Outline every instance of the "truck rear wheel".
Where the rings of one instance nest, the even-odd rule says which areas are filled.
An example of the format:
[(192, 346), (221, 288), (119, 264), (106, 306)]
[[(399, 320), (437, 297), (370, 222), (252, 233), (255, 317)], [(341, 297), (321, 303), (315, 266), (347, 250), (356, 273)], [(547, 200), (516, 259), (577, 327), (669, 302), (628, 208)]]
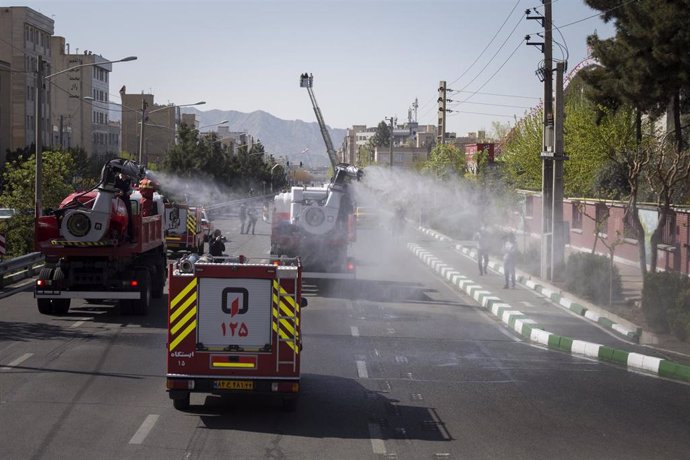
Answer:
[[(68, 299), (52, 299), (53, 306), (52, 304), (53, 313), (59, 315), (63, 315), (68, 312), (70, 307), (71, 299), (67, 298)], [(53, 270), (52, 277), (53, 281), (59, 286), (64, 284), (65, 275), (63, 271), (59, 266)]]
[(185, 411), (189, 409), (190, 403), (190, 393), (188, 392), (182, 397), (173, 399), (173, 406), (176, 410)]
[[(53, 299), (41, 298), (36, 300), (39, 313), (49, 315), (61, 315), (66, 314), (69, 310), (71, 299)], [(63, 270), (58, 267), (54, 269), (48, 268), (43, 268), (39, 273), (39, 279), (56, 281), (61, 283), (65, 278)]]
[[(40, 314), (51, 315), (53, 311), (52, 306), (51, 299), (47, 299), (39, 298), (37, 301), (37, 306)], [(49, 268), (42, 268), (37, 279), (42, 280), (50, 280), (52, 276), (53, 269)]]
[(157, 264), (153, 266), (152, 275), (152, 297), (157, 299), (163, 297), (164, 288), (166, 280), (166, 270), (165, 263), (163, 262)]
[(135, 279), (138, 281), (141, 298), (138, 300), (133, 301), (133, 313), (136, 315), (145, 315), (147, 314), (151, 299), (151, 276), (149, 270), (145, 268), (137, 268), (135, 274)]

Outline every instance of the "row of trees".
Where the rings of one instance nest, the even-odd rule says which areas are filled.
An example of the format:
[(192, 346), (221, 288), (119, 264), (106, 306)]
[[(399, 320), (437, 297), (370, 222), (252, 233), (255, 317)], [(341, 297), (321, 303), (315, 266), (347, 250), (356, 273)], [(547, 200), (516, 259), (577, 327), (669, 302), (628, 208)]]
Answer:
[[(251, 189), (267, 183), (275, 189), (281, 189), (286, 183), (285, 171), (281, 165), (276, 166), (275, 159), (266, 153), (260, 142), (251, 146), (240, 146), (234, 154), (214, 135), (201, 135), (198, 130), (183, 125), (179, 131), (179, 142), (168, 152), (162, 165), (158, 168), (161, 172), (192, 182), (196, 180), (213, 183), (217, 189), (229, 194), (246, 195)], [(32, 148), (9, 152), (0, 181), (0, 207), (15, 209), (15, 217), (3, 222), (0, 232), (4, 234), (9, 257), (25, 254), (33, 250), (35, 175), (36, 163)], [(64, 198), (74, 191), (91, 189), (99, 182), (102, 165), (114, 156), (90, 157), (81, 149), (72, 149), (65, 151), (43, 151), (43, 204), (46, 209), (56, 209)], [(123, 157), (131, 157), (125, 152)]]

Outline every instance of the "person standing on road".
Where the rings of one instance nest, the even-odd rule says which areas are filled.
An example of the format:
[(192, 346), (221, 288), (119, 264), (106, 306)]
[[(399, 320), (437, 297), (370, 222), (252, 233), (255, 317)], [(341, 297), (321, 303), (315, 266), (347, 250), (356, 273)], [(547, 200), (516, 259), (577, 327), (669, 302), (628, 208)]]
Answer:
[(213, 234), (209, 243), (209, 252), (211, 256), (215, 257), (219, 257), (223, 256), (223, 252), (225, 251), (225, 242), (220, 229), (216, 229)]
[[(245, 234), (245, 225), (247, 218), (247, 207), (245, 203), (242, 203), (240, 206), (239, 216), (241, 221), (241, 234)], [(248, 227), (247, 230), (248, 232)]]
[(475, 234), (474, 238), (476, 242), (477, 246), (478, 267), (480, 276), (488, 273), (489, 249), (488, 232), (485, 226), (482, 225), (479, 229)]
[(510, 287), (515, 288), (516, 281), (515, 268), (517, 253), (517, 245), (515, 236), (512, 232), (507, 235), (506, 240), (503, 246), (503, 259), (505, 280), (504, 289), (506, 289)]
[(247, 211), (247, 217), (249, 221), (247, 227), (246, 232), (248, 235), (251, 228), (251, 232), (253, 236), (255, 233), (255, 225), (258, 219), (258, 217), (256, 209), (252, 206), (250, 206)]

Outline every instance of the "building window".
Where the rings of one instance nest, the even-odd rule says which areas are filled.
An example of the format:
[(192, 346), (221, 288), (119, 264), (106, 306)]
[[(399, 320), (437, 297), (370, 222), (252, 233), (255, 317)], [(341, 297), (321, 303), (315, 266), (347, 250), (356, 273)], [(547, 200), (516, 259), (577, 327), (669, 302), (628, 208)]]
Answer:
[(583, 212), (583, 204), (579, 202), (573, 202), (571, 206), (572, 206), (572, 224), (571, 222), (572, 229), (582, 230)]
[(608, 228), (609, 208), (603, 203), (597, 203), (595, 210), (595, 224), (597, 232), (599, 233), (608, 234)]
[(633, 213), (627, 208), (623, 220), (623, 234), (624, 238), (633, 239), (637, 239), (637, 232), (634, 225)]
[(675, 245), (676, 239), (676, 216), (675, 212), (671, 212), (667, 217), (662, 234), (662, 239), (660, 243), (670, 245)]
[(533, 196), (529, 195), (525, 197), (525, 217), (533, 217), (533, 213), (534, 203)]

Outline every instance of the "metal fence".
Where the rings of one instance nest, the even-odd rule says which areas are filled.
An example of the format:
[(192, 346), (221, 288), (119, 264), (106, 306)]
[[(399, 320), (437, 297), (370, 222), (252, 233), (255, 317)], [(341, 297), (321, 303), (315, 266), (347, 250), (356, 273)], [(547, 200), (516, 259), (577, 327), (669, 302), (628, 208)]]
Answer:
[(41, 253), (35, 252), (12, 259), (0, 263), (0, 288), (20, 280), (34, 276), (37, 270), (43, 266), (44, 257)]

